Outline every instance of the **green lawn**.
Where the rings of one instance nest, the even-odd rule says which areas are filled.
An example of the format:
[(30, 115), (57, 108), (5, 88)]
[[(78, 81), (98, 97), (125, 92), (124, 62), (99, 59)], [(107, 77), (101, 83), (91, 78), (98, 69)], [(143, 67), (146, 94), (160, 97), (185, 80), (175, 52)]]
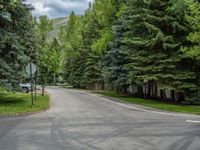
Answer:
[(179, 105), (171, 104), (155, 100), (149, 100), (138, 98), (128, 96), (124, 96), (117, 94), (114, 92), (108, 91), (104, 91), (106, 92), (97, 92), (95, 93), (110, 97), (116, 98), (123, 101), (140, 105), (149, 107), (158, 109), (163, 110), (174, 112), (177, 112), (188, 113), (200, 115), (200, 106), (192, 105)]
[(27, 113), (31, 113), (40, 111), (45, 110), (49, 108), (49, 99), (48, 95), (43, 96), (39, 95), (37, 95), (37, 98), (35, 103), (33, 107), (31, 105), (31, 99), (30, 94), (19, 93), (11, 94), (8, 93), (2, 90), (0, 90), (0, 115), (17, 115)]

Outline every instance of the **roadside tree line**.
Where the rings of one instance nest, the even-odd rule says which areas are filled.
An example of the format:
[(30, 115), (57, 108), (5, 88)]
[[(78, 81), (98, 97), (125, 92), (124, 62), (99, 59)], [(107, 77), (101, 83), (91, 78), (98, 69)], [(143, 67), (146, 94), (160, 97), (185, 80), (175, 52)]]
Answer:
[(159, 98), (163, 100), (174, 102), (192, 101), (196, 101), (200, 99), (200, 36), (200, 3), (196, 0), (160, 0), (156, 1), (134, 0), (97, 0), (89, 4), (89, 8), (85, 12), (83, 16), (76, 15), (72, 11), (67, 26), (63, 27), (59, 35), (59, 40), (61, 44), (62, 51), (62, 74), (65, 80), (73, 86), (78, 88), (101, 89), (110, 89), (125, 93), (129, 93), (146, 98)]

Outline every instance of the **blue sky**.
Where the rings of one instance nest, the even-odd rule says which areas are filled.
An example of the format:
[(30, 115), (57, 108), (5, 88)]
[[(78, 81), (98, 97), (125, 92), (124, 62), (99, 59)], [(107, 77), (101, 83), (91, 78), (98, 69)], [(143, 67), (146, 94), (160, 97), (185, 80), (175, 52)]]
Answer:
[(69, 15), (71, 11), (75, 11), (76, 14), (83, 14), (86, 9), (88, 8), (88, 4), (90, 0), (28, 0), (27, 4), (28, 3), (33, 5), (35, 9), (32, 13), (35, 17), (38, 17), (42, 15), (46, 15), (50, 18), (55, 18), (68, 16)]

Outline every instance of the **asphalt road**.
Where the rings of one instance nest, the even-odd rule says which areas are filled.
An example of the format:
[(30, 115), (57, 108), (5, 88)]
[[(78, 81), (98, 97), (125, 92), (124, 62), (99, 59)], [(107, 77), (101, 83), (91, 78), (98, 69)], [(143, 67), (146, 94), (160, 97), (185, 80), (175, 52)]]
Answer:
[(51, 109), (45, 112), (25, 117), (0, 117), (0, 150), (200, 150), (200, 123), (195, 121), (200, 121), (200, 117), (189, 115), (186, 116), (177, 114), (171, 114), (138, 108), (137, 106), (120, 103), (111, 101), (103, 97), (82, 91), (53, 88), (47, 89), (51, 98)]

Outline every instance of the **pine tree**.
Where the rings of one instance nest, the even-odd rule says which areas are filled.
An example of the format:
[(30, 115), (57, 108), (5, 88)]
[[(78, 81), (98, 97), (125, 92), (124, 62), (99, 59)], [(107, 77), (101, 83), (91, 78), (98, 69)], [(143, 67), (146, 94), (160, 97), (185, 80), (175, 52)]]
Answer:
[(180, 92), (180, 96), (178, 99), (183, 99), (182, 92), (183, 94), (185, 88), (193, 85), (187, 82), (188, 79), (191, 79), (192, 72), (188, 71), (184, 71), (180, 69), (177, 72), (177, 63), (181, 59), (176, 55), (181, 45), (184, 41), (187, 33), (187, 28), (184, 21), (177, 17), (175, 13), (171, 9), (172, 2), (167, 0), (150, 1), (146, 1), (142, 0), (140, 1), (128, 1), (127, 13), (129, 18), (126, 22), (126, 27), (130, 30), (126, 34), (124, 41), (127, 45), (125, 49), (127, 53), (130, 57), (131, 61), (126, 67), (129, 71), (129, 77), (132, 84), (142, 85), (144, 88), (144, 96), (154, 97), (158, 95), (158, 89), (160, 89), (160, 95), (162, 99), (167, 99), (165, 94), (165, 90), (171, 91), (171, 98), (175, 101), (175, 95), (174, 91)]
[(126, 30), (124, 27), (123, 23), (125, 22), (126, 16), (125, 14), (121, 15), (120, 16), (120, 17), (112, 28), (113, 28), (113, 39), (108, 43), (110, 43), (107, 52), (106, 50), (105, 60), (104, 75), (104, 77), (106, 84), (110, 86), (110, 88), (115, 90), (118, 92), (126, 92), (129, 85), (127, 79), (128, 81), (128, 76), (127, 78), (128, 73), (126, 69), (123, 67), (128, 63), (128, 59), (126, 54), (122, 50), (124, 45), (123, 42), (124, 32), (125, 34)]
[(96, 0), (93, 4), (91, 8), (86, 12), (86, 22), (85, 27), (83, 34), (84, 44), (86, 51), (87, 49), (88, 56), (86, 64), (86, 71), (85, 78), (89, 87), (93, 88), (95, 84), (99, 86), (100, 85), (102, 89), (104, 85), (103, 73), (102, 72), (103, 68), (103, 64), (104, 54), (108, 46), (109, 41), (112, 39), (112, 26), (117, 18), (117, 14), (119, 10), (118, 10), (121, 5), (120, 1), (108, 0)]
[(199, 44), (200, 38), (200, 5), (198, 1), (192, 0), (188, 0), (188, 8), (186, 14), (186, 18), (189, 23), (193, 29), (192, 32), (188, 35), (187, 40), (192, 43), (190, 43), (191, 45), (183, 50), (184, 54), (198, 61), (200, 61), (200, 50), (199, 52), (200, 46), (200, 42)]
[(49, 32), (53, 29), (52, 21), (45, 16), (40, 16), (38, 21), (37, 22), (36, 30), (37, 34), (38, 41), (37, 56), (37, 67), (39, 68), (38, 71), (38, 82), (44, 85), (46, 85), (49, 79), (49, 76), (51, 76), (51, 72), (50, 74), (48, 67), (49, 68), (48, 64), (49, 62), (49, 58), (50, 52), (49, 52), (51, 49), (50, 45), (47, 41), (47, 36)]
[(83, 88), (85, 87), (84, 71), (85, 67), (85, 56), (86, 54), (83, 48), (83, 39), (82, 35), (83, 23), (83, 17), (77, 16), (72, 12), (69, 18), (69, 20), (67, 26), (61, 30), (59, 37), (61, 43), (62, 53), (62, 75), (65, 80), (66, 81), (71, 85), (74, 87)]
[(189, 89), (186, 94), (189, 96), (190, 100), (194, 100), (193, 101), (200, 99), (200, 42), (199, 44), (200, 38), (200, 4), (198, 1), (194, 0), (188, 0), (187, 3), (186, 19), (192, 28), (192, 30), (189, 34), (187, 38), (189, 44), (181, 49), (182, 51), (182, 55), (183, 59), (186, 59), (185, 64), (187, 63), (187, 66), (192, 69), (195, 73), (193, 77), (194, 77), (193, 84), (197, 87), (195, 88)]
[(87, 53), (86, 57), (85, 68), (84, 78), (86, 82), (87, 87), (93, 89), (94, 84), (97, 84), (101, 82), (101, 74), (97, 66), (97, 64), (100, 59), (100, 55), (99, 55), (94, 51), (92, 51), (91, 45), (98, 39), (99, 35), (98, 30), (100, 29), (100, 25), (97, 20), (97, 17), (93, 11), (92, 7), (91, 9), (90, 7), (86, 12), (86, 13), (83, 19), (83, 28), (84, 28), (82, 33), (83, 37), (83, 48), (86, 53)]

